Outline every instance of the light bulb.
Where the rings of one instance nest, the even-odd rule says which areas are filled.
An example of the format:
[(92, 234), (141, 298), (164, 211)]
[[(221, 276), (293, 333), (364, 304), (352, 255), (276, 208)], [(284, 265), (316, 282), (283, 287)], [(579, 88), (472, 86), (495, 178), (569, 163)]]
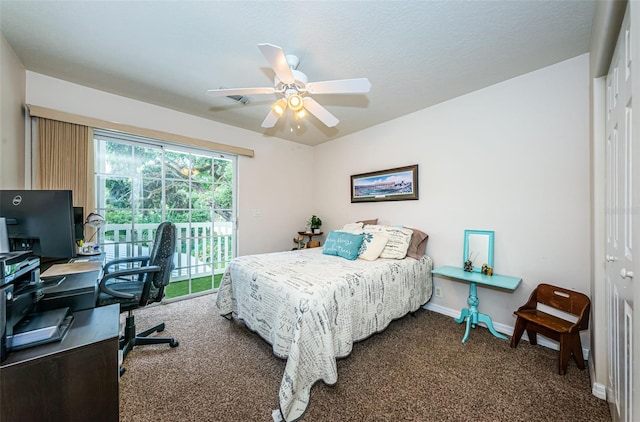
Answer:
[(287, 102), (283, 99), (280, 99), (273, 104), (272, 109), (278, 116), (282, 116), (283, 115), (285, 111), (287, 106)]
[(296, 93), (289, 95), (288, 100), (288, 104), (291, 109), (295, 111), (296, 111), (300, 110), (303, 106), (303, 102), (301, 96)]

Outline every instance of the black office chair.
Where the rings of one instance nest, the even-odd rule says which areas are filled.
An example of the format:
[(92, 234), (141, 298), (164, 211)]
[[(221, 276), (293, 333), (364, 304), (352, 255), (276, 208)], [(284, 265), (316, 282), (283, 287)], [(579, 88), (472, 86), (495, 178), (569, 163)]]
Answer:
[[(154, 302), (160, 302), (164, 295), (164, 288), (169, 282), (172, 269), (176, 242), (176, 226), (169, 222), (163, 222), (158, 226), (150, 255), (118, 259), (106, 263), (104, 267), (104, 274), (100, 282), (97, 306), (104, 306), (116, 303), (120, 303), (120, 312), (128, 312), (123, 335), (119, 340), (119, 344), (123, 359), (134, 346), (140, 345), (168, 343), (172, 347), (178, 347), (179, 343), (175, 338), (153, 337), (148, 337), (151, 333), (164, 331), (165, 324), (161, 323), (137, 334), (133, 310)], [(126, 264), (129, 268), (119, 270), (120, 264)]]

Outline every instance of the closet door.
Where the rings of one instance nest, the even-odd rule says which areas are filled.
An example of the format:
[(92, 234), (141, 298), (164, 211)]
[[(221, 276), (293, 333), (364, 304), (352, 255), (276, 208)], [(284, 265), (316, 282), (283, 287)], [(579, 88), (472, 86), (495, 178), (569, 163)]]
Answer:
[(620, 31), (615, 51), (606, 80), (607, 91), (606, 142), (606, 256), (608, 363), (608, 398), (614, 420), (633, 421), (633, 345), (634, 261), (633, 234), (638, 222), (637, 217), (633, 211), (637, 206), (638, 199), (634, 191), (634, 149), (637, 156), (637, 145), (633, 143), (632, 130), (632, 83), (631, 34), (629, 6)]

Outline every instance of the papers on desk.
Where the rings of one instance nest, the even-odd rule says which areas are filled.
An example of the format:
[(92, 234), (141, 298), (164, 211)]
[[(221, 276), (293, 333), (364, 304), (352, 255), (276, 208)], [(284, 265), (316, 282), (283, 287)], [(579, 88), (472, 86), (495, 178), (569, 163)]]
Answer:
[(77, 262), (61, 264), (57, 264), (53, 265), (41, 274), (41, 278), (53, 277), (71, 274), (86, 272), (97, 271), (101, 269), (102, 265), (101, 261), (89, 261), (85, 262)]

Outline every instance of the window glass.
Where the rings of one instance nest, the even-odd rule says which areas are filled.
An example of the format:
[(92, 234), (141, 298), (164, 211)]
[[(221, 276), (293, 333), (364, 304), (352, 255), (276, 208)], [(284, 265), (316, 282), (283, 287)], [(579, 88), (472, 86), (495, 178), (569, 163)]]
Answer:
[(107, 224), (98, 234), (98, 240), (109, 259), (149, 254), (156, 228), (161, 221), (170, 221), (176, 224), (178, 232), (174, 269), (170, 285), (166, 288), (166, 298), (170, 298), (198, 293), (216, 288), (227, 264), (235, 255), (235, 156), (187, 148), (125, 134), (94, 129), (96, 174), (96, 211), (105, 217)]

